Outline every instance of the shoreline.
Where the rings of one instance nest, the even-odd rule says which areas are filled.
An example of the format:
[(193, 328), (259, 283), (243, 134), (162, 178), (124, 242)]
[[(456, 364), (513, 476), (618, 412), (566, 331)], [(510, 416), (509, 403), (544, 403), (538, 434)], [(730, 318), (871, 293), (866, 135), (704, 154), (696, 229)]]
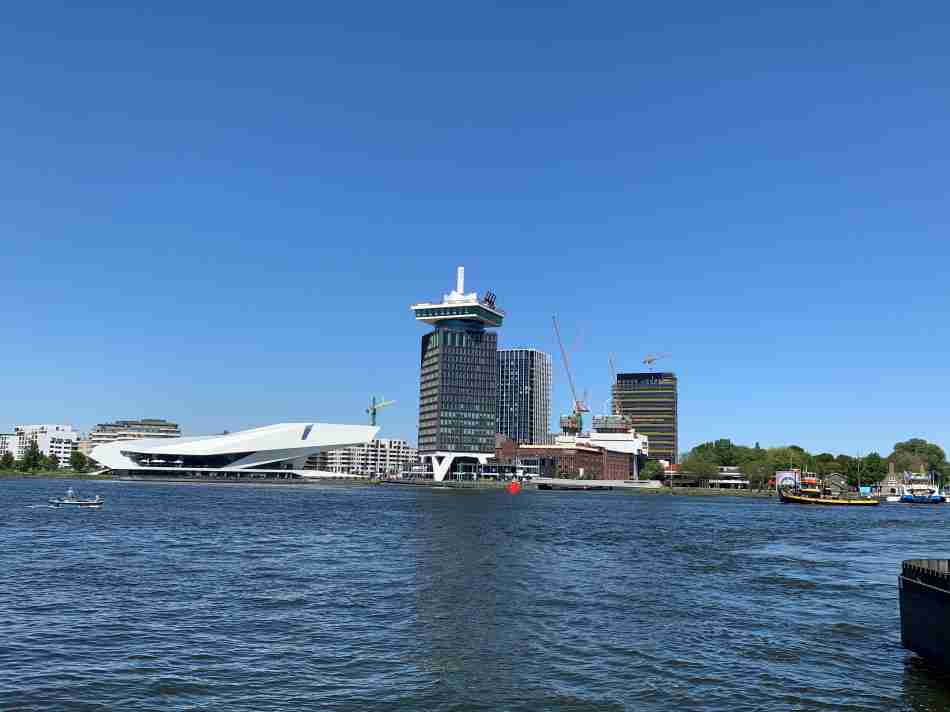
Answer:
[[(13, 472), (0, 472), (0, 480), (78, 480), (143, 484), (211, 484), (232, 485), (247, 484), (276, 485), (280, 486), (325, 484), (373, 486), (384, 485), (395, 485), (401, 488), (416, 488), (432, 490), (481, 491), (502, 491), (508, 483), (485, 482), (474, 486), (470, 483), (456, 483), (425, 481), (373, 480), (346, 477), (282, 480), (231, 480), (187, 478), (143, 478), (115, 477), (108, 474), (62, 472), (39, 472), (35, 473)], [(776, 492), (769, 490), (741, 490), (710, 488), (619, 488), (601, 491), (637, 496), (704, 497), (710, 498), (733, 497), (760, 499), (776, 499)], [(536, 486), (530, 484), (523, 487), (523, 491), (539, 492)], [(609, 487), (609, 481), (604, 481), (604, 485)], [(571, 490), (555, 490), (562, 493)], [(576, 492), (582, 494), (582, 489)]]
[(100, 474), (88, 473), (58, 473), (52, 472), (42, 473), (0, 472), (0, 481), (17, 479), (28, 480), (80, 480), (148, 484), (221, 484), (226, 485), (249, 484), (287, 485), (336, 484), (342, 485), (357, 484), (366, 485), (377, 484), (377, 482), (355, 477), (324, 478), (304, 478), (288, 480), (266, 479), (242, 479), (230, 480), (210, 478), (164, 478), (124, 477), (112, 476), (107, 473)]
[(657, 489), (645, 488), (625, 490), (631, 494), (639, 495), (696, 496), (722, 497), (727, 496), (767, 499), (776, 498), (776, 493), (771, 490), (753, 490), (706, 488), (692, 488), (688, 487), (674, 488), (663, 487)]
[(34, 473), (26, 472), (6, 472), (0, 471), (0, 480), (7, 479), (74, 479), (97, 480), (106, 480), (110, 478), (105, 475), (92, 473), (60, 472), (38, 472)]

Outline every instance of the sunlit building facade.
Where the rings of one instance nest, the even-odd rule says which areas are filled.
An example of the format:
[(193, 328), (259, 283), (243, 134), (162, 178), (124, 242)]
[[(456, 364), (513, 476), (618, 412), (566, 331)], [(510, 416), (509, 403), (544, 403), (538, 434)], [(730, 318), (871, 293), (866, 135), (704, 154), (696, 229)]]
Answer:
[(550, 354), (534, 349), (500, 349), (497, 354), (497, 432), (510, 440), (524, 444), (544, 444), (547, 436), (550, 423), (552, 379), (552, 360)]
[(488, 329), (501, 326), (505, 313), (496, 306), (494, 295), (489, 291), (480, 298), (477, 293), (464, 293), (464, 268), (458, 267), (456, 289), (443, 297), (441, 302), (424, 302), (411, 305), (416, 319), (434, 328), (421, 339), (418, 449), (434, 479), (440, 482), (454, 468), (475, 467), (493, 457), (496, 431), (497, 335)]
[(633, 427), (648, 438), (650, 459), (665, 460), (672, 464), (677, 463), (678, 445), (678, 386), (676, 374), (670, 372), (648, 372), (644, 373), (619, 373), (613, 388), (613, 409), (615, 414), (628, 416)]

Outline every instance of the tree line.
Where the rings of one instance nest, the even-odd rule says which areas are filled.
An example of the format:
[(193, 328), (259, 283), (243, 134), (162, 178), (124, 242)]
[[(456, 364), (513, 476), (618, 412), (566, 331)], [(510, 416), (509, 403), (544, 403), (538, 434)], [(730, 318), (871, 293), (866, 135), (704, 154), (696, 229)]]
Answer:
[(693, 448), (681, 462), (680, 471), (698, 477), (710, 477), (716, 475), (720, 466), (738, 467), (753, 487), (765, 487), (776, 471), (796, 468), (823, 476), (837, 473), (846, 476), (850, 486), (877, 484), (886, 477), (891, 462), (897, 472), (925, 472), (933, 475), (940, 482), (950, 478), (950, 465), (942, 448), (921, 438), (913, 438), (895, 444), (892, 452), (885, 457), (875, 451), (863, 456), (836, 455), (826, 452), (814, 454), (797, 445), (768, 448), (761, 448), (757, 442), (753, 447), (734, 444), (728, 438), (704, 443)]
[[(34, 473), (41, 471), (51, 471), (60, 469), (60, 459), (54, 454), (44, 455), (33, 439), (21, 460), (16, 460), (11, 452), (7, 451), (0, 457), (0, 471), (11, 472), (17, 471)], [(73, 471), (82, 472), (88, 469), (91, 464), (88, 458), (81, 452), (74, 450), (71, 454), (69, 460), (69, 466)]]

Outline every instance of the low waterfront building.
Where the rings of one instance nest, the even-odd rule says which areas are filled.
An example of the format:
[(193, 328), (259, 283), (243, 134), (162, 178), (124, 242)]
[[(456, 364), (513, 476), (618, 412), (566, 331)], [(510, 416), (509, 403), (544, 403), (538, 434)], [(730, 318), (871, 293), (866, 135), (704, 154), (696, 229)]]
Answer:
[(706, 487), (721, 489), (749, 489), (750, 483), (745, 477), (738, 466), (719, 466), (717, 475), (709, 479), (705, 484)]
[(888, 473), (882, 482), (880, 482), (877, 488), (877, 493), (887, 496), (891, 495), (895, 496), (903, 493), (904, 478), (902, 474), (897, 474), (894, 462), (888, 462)]
[(136, 420), (119, 420), (109, 423), (100, 423), (89, 433), (88, 438), (90, 449), (98, 445), (121, 440), (130, 440), (148, 438), (177, 438), (182, 436), (179, 424), (160, 419), (145, 418)]
[(533, 476), (595, 480), (627, 480), (630, 476), (630, 455), (585, 443), (561, 441), (553, 445), (539, 445), (521, 444), (506, 439), (496, 450), (494, 464), (521, 466), (525, 473)]
[(96, 446), (91, 453), (92, 459), (119, 476), (171, 479), (292, 479), (320, 476), (324, 473), (304, 469), (307, 459), (324, 450), (357, 445), (369, 442), (379, 430), (377, 426), (345, 425), (318, 423), (284, 423), (214, 436), (119, 440)]
[(635, 430), (632, 419), (628, 416), (618, 415), (607, 415), (603, 416), (595, 416), (592, 421), (592, 428), (590, 434), (575, 436), (560, 436), (560, 438), (569, 437), (574, 437), (576, 441), (585, 443), (628, 455), (630, 466), (629, 479), (639, 480), (639, 468), (649, 456), (649, 440), (647, 436)]
[(69, 468), (69, 461), (73, 451), (77, 449), (80, 434), (69, 425), (59, 424), (45, 424), (41, 425), (25, 425), (15, 426), (16, 444), (15, 458), (21, 460), (29, 449), (32, 441), (36, 441), (38, 449), (44, 456), (49, 457), (54, 455), (58, 458), (60, 468)]
[(399, 439), (375, 439), (370, 442), (349, 447), (332, 449), (320, 452), (308, 458), (305, 469), (345, 474), (352, 474), (376, 477), (395, 475), (411, 470), (418, 460), (418, 450), (410, 446), (407, 441)]

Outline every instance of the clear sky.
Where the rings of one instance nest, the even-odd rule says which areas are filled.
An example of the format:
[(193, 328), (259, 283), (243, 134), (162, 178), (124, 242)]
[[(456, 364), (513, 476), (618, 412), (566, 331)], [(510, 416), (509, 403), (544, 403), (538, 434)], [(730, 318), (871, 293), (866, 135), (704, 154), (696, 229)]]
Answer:
[(573, 352), (576, 377), (600, 412), (609, 393), (609, 352), (620, 370), (638, 370), (646, 352), (669, 351), (673, 357), (659, 364), (680, 376), (681, 449), (718, 436), (765, 446), (793, 442), (812, 450), (887, 452), (896, 440), (918, 435), (950, 447), (947, 259), (950, 254), (950, 6), (945, 3), (651, 3), (241, 2), (69, 3), (36, 1), (8, 7), (0, 31), (3, 84), (0, 106), (0, 431), (22, 422), (67, 422), (82, 428), (121, 417), (167, 417), (194, 435), (289, 420), (360, 422), (373, 393), (399, 402), (381, 414), (382, 436), (415, 439), (420, 325), (407, 307), (451, 288), (456, 265), (465, 264), (469, 288), (494, 290), (509, 316), (499, 334), (502, 346), (536, 346), (555, 355), (554, 414), (569, 409), (570, 397), (550, 322), (556, 311)]

